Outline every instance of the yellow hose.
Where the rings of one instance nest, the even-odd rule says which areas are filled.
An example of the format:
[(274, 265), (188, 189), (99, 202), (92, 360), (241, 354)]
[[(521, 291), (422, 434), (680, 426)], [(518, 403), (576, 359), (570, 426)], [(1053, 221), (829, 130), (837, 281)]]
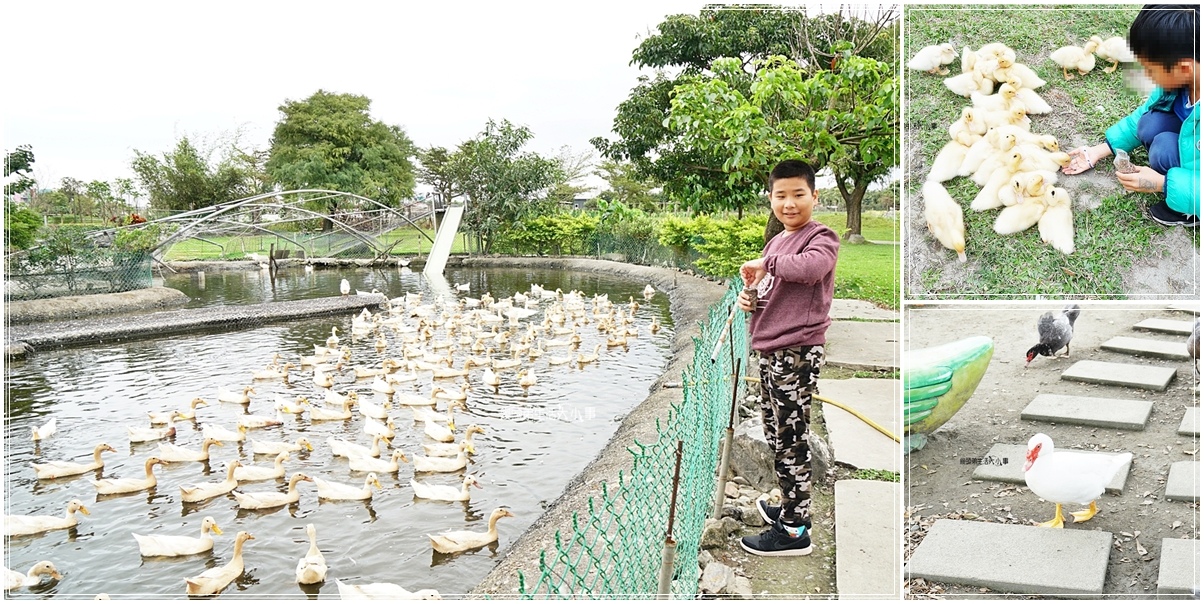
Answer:
[[(899, 437), (895, 435), (887, 429), (856, 410), (833, 400), (814, 394), (812, 398), (819, 401), (833, 405), (853, 415), (886, 436), (897, 442), (901, 442)], [(752, 383), (760, 383), (760, 379), (756, 377), (746, 376), (742, 379)]]

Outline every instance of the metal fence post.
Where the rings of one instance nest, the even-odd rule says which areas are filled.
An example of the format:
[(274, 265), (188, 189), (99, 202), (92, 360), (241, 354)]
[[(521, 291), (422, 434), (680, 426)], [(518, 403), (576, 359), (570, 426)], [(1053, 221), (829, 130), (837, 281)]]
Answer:
[(680, 480), (680, 472), (682, 457), (683, 441), (678, 440), (676, 452), (676, 458), (669, 513), (668, 526), (666, 531), (664, 547), (662, 553), (662, 563), (658, 586), (658, 599), (669, 599), (672, 594), (672, 582), (676, 548), (676, 542), (673, 536), (678, 489)]

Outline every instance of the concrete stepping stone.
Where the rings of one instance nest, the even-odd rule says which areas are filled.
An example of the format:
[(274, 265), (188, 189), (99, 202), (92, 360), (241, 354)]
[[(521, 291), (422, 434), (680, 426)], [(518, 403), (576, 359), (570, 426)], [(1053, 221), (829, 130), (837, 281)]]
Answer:
[(1021, 419), (1028, 420), (1132, 430), (1144, 430), (1154, 404), (1150, 401), (1046, 394), (1040, 394), (1021, 411)]
[(1200, 578), (1200, 543), (1198, 539), (1193, 540), (1164, 538), (1161, 543), (1161, 551), (1157, 584), (1157, 595), (1193, 595), (1193, 589), (1198, 589)]
[(1133, 326), (1133, 329), (1140, 330), (1177, 335), (1187, 336), (1192, 332), (1194, 325), (1194, 321), (1183, 321), (1153, 318), (1149, 318), (1144, 320)]
[(899, 338), (899, 324), (893, 322), (832, 321), (827, 331), (826, 363), (831, 366), (857, 371), (896, 371), (900, 368), (897, 353)]
[[(974, 480), (987, 480), (1025, 485), (1024, 468), (1028, 446), (996, 443), (981, 460), (973, 459), (968, 461), (981, 462), (971, 475)], [(1123, 491), (1131, 466), (1131, 462), (1122, 469), (1105, 488), (1106, 493), (1119, 494)], [(1054, 451), (1064, 451), (1082, 455), (1101, 456), (1114, 456), (1120, 453), (1082, 451), (1073, 449), (1063, 449), (1055, 447)]]
[(1167, 310), (1172, 311), (1191, 313), (1198, 316), (1200, 313), (1200, 307), (1199, 303), (1176, 303), (1168, 305)]
[(1172, 463), (1170, 469), (1166, 483), (1165, 498), (1172, 501), (1187, 501), (1194, 502), (1199, 500), (1199, 483), (1200, 461), (1181, 461)]
[(901, 515), (894, 503), (902, 497), (901, 483), (868, 480), (842, 480), (835, 483), (835, 509), (836, 571), (837, 591), (841, 599), (884, 599), (899, 600), (901, 596), (901, 560), (898, 546), (901, 536)]
[(1191, 407), (1186, 410), (1182, 421), (1177, 431), (1178, 434), (1188, 436), (1194, 436), (1198, 437), (1200, 435), (1199, 426), (1199, 407)]
[(1190, 360), (1185, 341), (1178, 341), (1156, 340), (1118, 336), (1110, 339), (1101, 345), (1101, 349), (1116, 352), (1130, 354), (1136, 356), (1175, 360)]
[(906, 578), (918, 578), (987, 588), (1000, 592), (1090, 597), (1102, 595), (1113, 534), (1105, 531), (1062, 529), (971, 521), (939, 519), (930, 529), (907, 563)]
[(1164, 392), (1177, 371), (1173, 368), (1082, 360), (1077, 362), (1062, 373), (1061, 379), (1065, 380), (1107, 385), (1123, 386)]
[[(901, 445), (883, 434), (855, 416), (833, 405), (824, 404), (823, 411), (831, 445), (837, 462), (861, 469), (877, 469), (900, 473), (900, 455)], [(819, 380), (819, 396), (835, 401), (854, 409), (896, 435), (901, 435), (903, 427), (899, 403), (900, 380), (854, 378), (845, 380)]]
[(880, 308), (868, 301), (843, 299), (833, 299), (829, 312), (829, 316), (833, 321), (855, 319), (879, 321), (892, 321), (897, 322), (899, 318), (899, 312)]

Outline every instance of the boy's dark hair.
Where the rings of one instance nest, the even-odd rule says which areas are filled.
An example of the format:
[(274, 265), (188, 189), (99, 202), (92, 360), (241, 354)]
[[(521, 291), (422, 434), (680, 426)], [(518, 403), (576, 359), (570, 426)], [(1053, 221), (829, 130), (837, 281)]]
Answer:
[(1199, 5), (1175, 5), (1147, 4), (1142, 8), (1130, 27), (1128, 41), (1131, 49), (1135, 55), (1149, 62), (1158, 64), (1169, 70), (1182, 59), (1199, 60)]
[(791, 159), (779, 162), (771, 171), (769, 177), (767, 190), (772, 192), (775, 181), (781, 179), (802, 177), (812, 191), (815, 192), (815, 171), (809, 164), (803, 161)]

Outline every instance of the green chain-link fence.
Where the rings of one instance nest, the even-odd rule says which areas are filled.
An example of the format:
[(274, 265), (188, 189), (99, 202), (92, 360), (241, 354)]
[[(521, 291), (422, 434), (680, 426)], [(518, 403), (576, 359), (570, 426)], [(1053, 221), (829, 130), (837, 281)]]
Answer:
[(152, 283), (152, 257), (149, 252), (129, 251), (82, 245), (67, 252), (46, 248), (30, 249), (5, 258), (5, 301), (44, 299), (63, 296), (122, 292), (150, 287)]
[(588, 499), (587, 509), (573, 513), (571, 534), (556, 533), (553, 547), (540, 552), (538, 577), (529, 578), (519, 573), (519, 591), (525, 598), (650, 598), (657, 594), (662, 554), (668, 523), (678, 441), (683, 447), (673, 533), (677, 545), (672, 587), (674, 597), (694, 597), (700, 573), (698, 562), (699, 543), (704, 522), (712, 511), (721, 437), (729, 421), (735, 360), (744, 358), (747, 342), (744, 313), (736, 312), (733, 324), (726, 322), (740, 286), (735, 280), (725, 298), (712, 307), (696, 341), (694, 359), (683, 376), (683, 401), (673, 405), (667, 418), (656, 423), (657, 440), (649, 444), (635, 442), (629, 449), (634, 458), (630, 473), (620, 472), (617, 487), (603, 483), (601, 496)]

